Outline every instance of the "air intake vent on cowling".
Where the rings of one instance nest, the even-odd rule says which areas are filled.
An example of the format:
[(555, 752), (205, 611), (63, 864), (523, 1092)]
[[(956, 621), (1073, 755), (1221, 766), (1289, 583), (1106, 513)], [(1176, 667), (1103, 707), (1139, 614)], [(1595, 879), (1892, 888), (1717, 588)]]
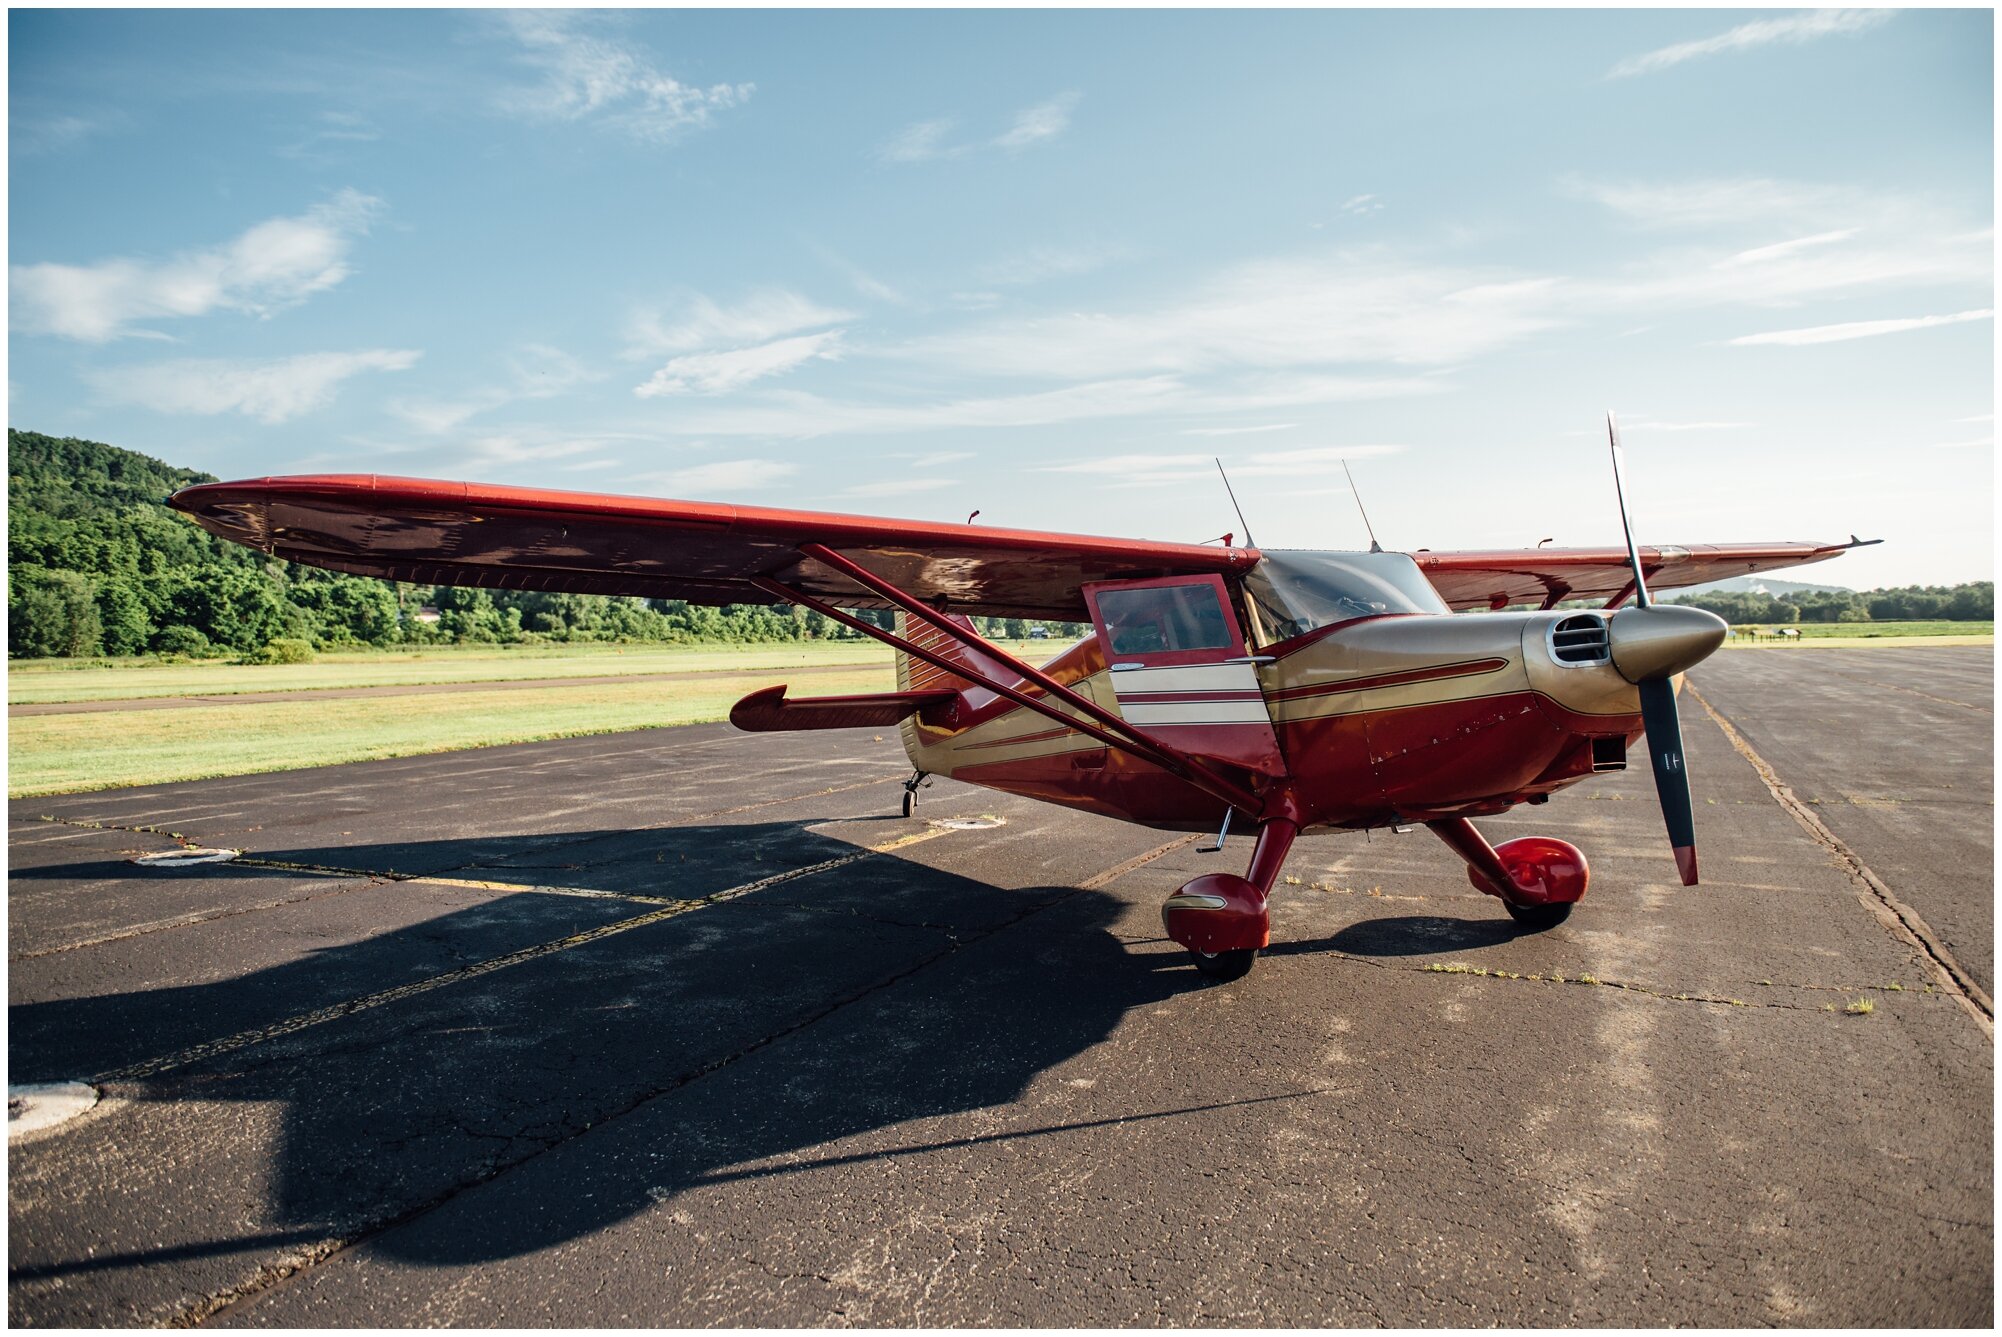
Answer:
[(1605, 618), (1593, 612), (1564, 618), (1555, 623), (1550, 633), (1550, 646), (1553, 657), (1560, 663), (1574, 665), (1589, 665), (1604, 664), (1610, 661), (1609, 635)]

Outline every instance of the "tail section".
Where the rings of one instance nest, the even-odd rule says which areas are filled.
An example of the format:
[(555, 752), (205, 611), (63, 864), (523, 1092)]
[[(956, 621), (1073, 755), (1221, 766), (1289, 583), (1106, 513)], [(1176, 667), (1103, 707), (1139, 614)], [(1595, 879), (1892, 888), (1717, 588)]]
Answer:
[[(894, 653), (897, 687), (900, 692), (943, 690), (964, 691), (974, 684), (968, 680), (898, 649)], [(977, 663), (972, 651), (935, 628), (913, 620), (900, 609), (895, 616), (895, 630), (899, 637), (952, 663)], [(956, 615), (940, 615), (967, 630), (973, 630), (970, 620)]]
[[(976, 671), (990, 677), (1014, 678), (1007, 670), (938, 630), (898, 610), (894, 626), (897, 634), (949, 664), (977, 665)], [(893, 652), (899, 693), (966, 692), (975, 686), (973, 681), (900, 650)], [(914, 768), (922, 772), (947, 775), (951, 774), (950, 746), (938, 735), (930, 732), (915, 713), (900, 720), (899, 734)], [(968, 618), (943, 613), (939, 616), (969, 631), (975, 630)]]

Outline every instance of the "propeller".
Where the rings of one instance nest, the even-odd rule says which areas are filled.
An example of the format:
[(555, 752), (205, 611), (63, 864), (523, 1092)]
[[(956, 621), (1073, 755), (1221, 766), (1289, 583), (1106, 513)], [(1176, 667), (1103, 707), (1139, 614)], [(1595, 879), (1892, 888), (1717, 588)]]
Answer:
[(1607, 418), (1614, 479), (1633, 579), (1634, 605), (1615, 614), (1607, 625), (1614, 667), (1638, 688), (1651, 766), (1668, 833), (1683, 885), (1697, 885), (1698, 877), (1692, 806), (1672, 677), (1709, 655), (1721, 643), (1729, 628), (1721, 619), (1700, 609), (1655, 604), (1648, 592), (1624, 494), (1623, 459), (1616, 419), (1610, 412)]

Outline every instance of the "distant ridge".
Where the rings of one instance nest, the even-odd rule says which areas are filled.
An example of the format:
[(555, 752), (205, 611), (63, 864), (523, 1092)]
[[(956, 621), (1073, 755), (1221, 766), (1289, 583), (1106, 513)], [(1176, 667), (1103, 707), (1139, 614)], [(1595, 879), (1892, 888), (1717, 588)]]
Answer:
[(1664, 596), (1664, 601), (1672, 601), (1690, 596), (1711, 593), (1749, 593), (1776, 596), (1799, 593), (1854, 593), (1851, 587), (1835, 586), (1787, 581), (1756, 574), (1730, 578), (1676, 590)]

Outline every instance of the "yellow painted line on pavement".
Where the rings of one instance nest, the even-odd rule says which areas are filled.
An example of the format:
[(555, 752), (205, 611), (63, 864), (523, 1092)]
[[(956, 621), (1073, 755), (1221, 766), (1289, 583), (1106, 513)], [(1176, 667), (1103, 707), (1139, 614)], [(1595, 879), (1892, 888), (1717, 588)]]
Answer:
[[(732, 900), (790, 881), (844, 867), (950, 833), (947, 828), (931, 828), (803, 867), (728, 888), (705, 897), (675, 902), (646, 914), (600, 926), (414, 982), (354, 998), (230, 1036), (192, 1046), (177, 1053), (101, 1073), (89, 1079), (92, 1084), (143, 1079), (433, 991)], [(497, 886), (466, 881), (463, 885)], [(412, 878), (398, 880), (427, 881), (434, 879)]]

